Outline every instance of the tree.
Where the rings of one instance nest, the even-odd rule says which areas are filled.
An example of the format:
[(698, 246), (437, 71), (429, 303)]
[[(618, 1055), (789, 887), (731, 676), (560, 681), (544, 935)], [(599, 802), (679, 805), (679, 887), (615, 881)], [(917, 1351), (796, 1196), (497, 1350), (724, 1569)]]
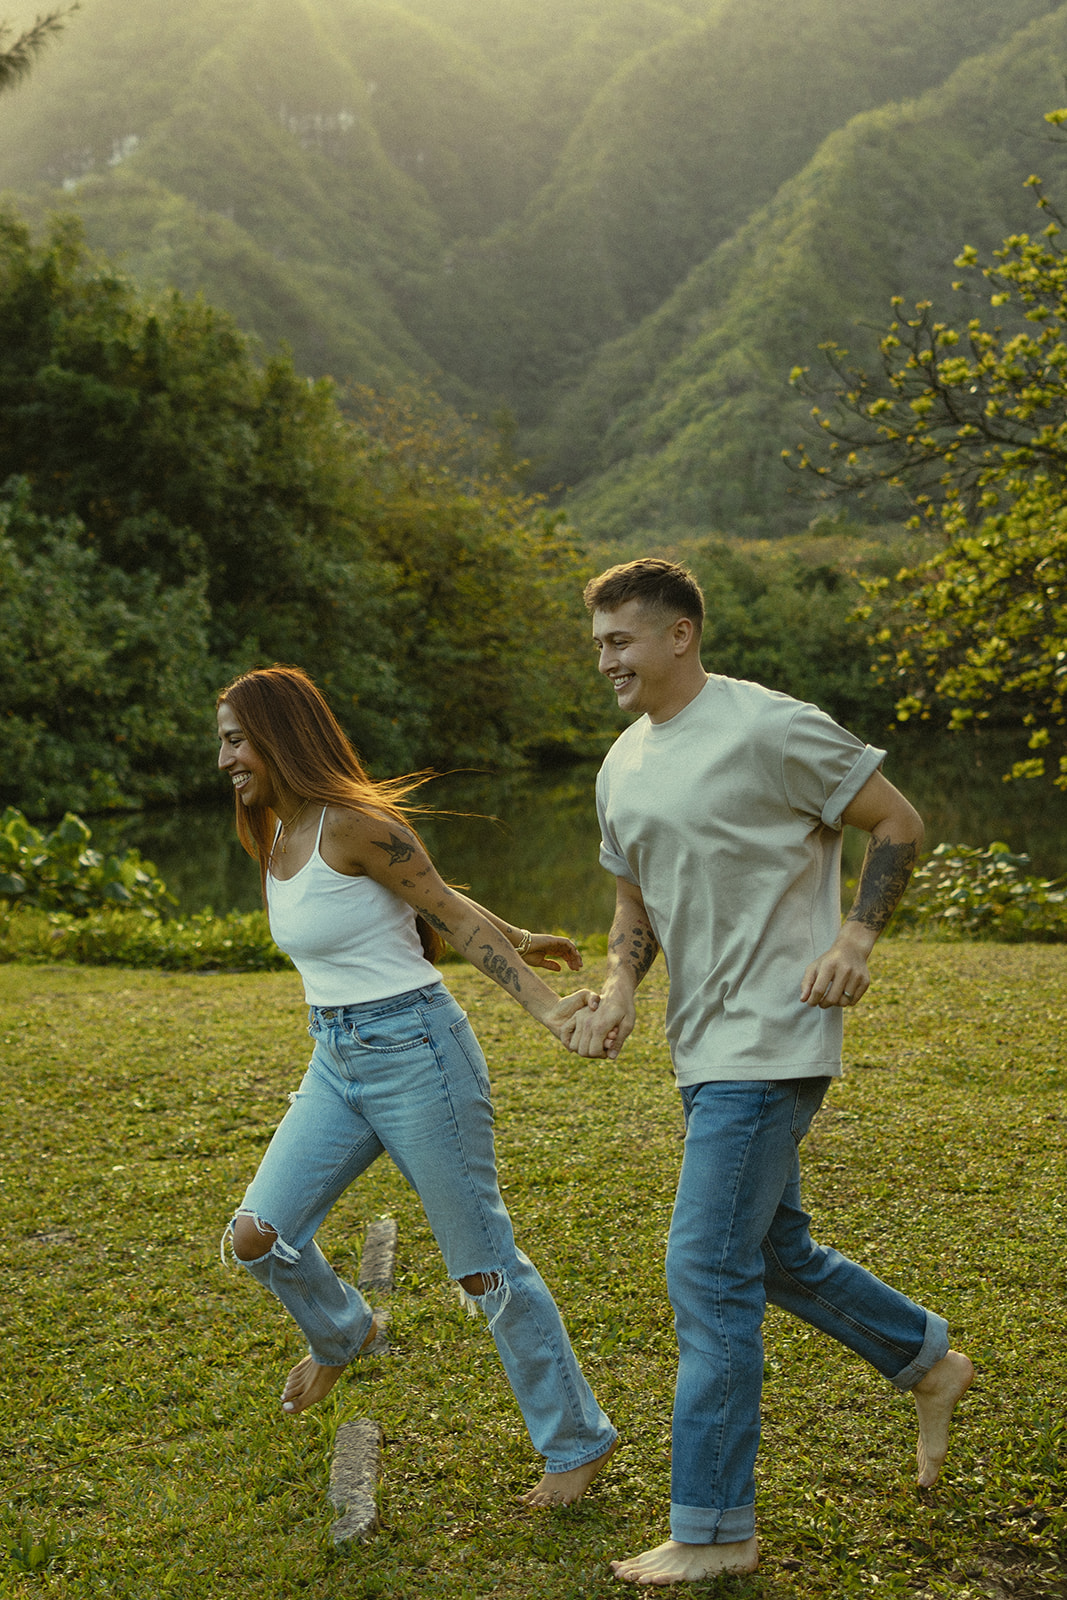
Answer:
[(208, 610), (199, 578), (167, 586), (152, 572), (127, 573), (105, 563), (85, 538), (85, 529), (75, 516), (57, 520), (36, 514), (27, 480), (11, 479), (0, 491), (0, 635), (4, 643), (4, 670), (0, 678), (0, 806), (16, 804), (36, 815), (56, 814), (68, 807), (90, 810), (180, 798), (190, 788), (190, 775), (210, 770), (209, 715), (216, 670), (207, 650)]
[[(6, 701), (0, 692), (0, 763), (13, 800), (33, 811), (127, 804), (194, 793), (213, 782), (207, 739), (213, 690), (242, 669), (279, 660), (300, 663), (319, 681), (363, 755), (380, 771), (463, 764), (510, 765), (541, 749), (584, 750), (600, 716), (583, 701), (585, 624), (580, 599), (584, 572), (569, 528), (520, 487), (503, 438), (470, 430), (436, 398), (388, 401), (366, 393), (348, 416), (331, 381), (303, 379), (283, 352), (265, 361), (227, 315), (173, 291), (153, 299), (86, 249), (75, 221), (61, 220), (39, 245), (16, 215), (0, 210), (0, 483), (17, 478), (24, 486), (0, 572), (17, 649)], [(58, 597), (42, 638), (32, 638), (33, 584)]]
[(77, 3), (37, 18), (32, 26), (16, 37), (9, 45), (7, 41), (13, 32), (13, 25), (0, 22), (0, 92), (10, 89), (30, 71), (35, 60), (51, 37), (61, 30), (67, 17), (80, 8)]
[[(825, 399), (806, 369), (795, 369), (792, 381), (810, 396), (823, 448), (784, 452), (788, 463), (816, 475), (825, 493), (895, 494), (917, 524), (926, 519), (938, 529), (945, 543), (931, 558), (871, 585), (868, 614), (882, 651), (877, 670), (896, 687), (898, 719), (946, 717), (950, 727), (1019, 718), (1030, 730), (1031, 756), (1014, 764), (1011, 776), (1049, 776), (1067, 788), (1067, 752), (1049, 769), (1046, 756), (1065, 744), (1067, 671), (1067, 254), (1059, 241), (1065, 225), (1033, 176), (1027, 180), (1047, 221), (1041, 235), (1012, 234), (985, 264), (970, 246), (955, 261), (968, 274), (980, 273), (990, 285), (989, 303), (1001, 319), (991, 328), (974, 315), (959, 329), (938, 319), (925, 301), (906, 319), (895, 299), (896, 317), (880, 342), (881, 369), (873, 377), (849, 365), (847, 352), (835, 345), (823, 347), (833, 376)], [(1046, 116), (1054, 126), (1067, 122), (1067, 109)]]
[(351, 393), (366, 488), (369, 542), (388, 584), (392, 670), (407, 696), (399, 702), (416, 726), (420, 759), (442, 766), (468, 763), (512, 766), (534, 752), (588, 751), (588, 737), (602, 726), (599, 703), (588, 695), (587, 622), (580, 597), (589, 569), (565, 520), (519, 486), (522, 465), (510, 463), (507, 437), (477, 432), (426, 391), (411, 391), (388, 398), (362, 390)]
[[(154, 580), (167, 591), (198, 583), (207, 603), (207, 644), (217, 684), (248, 665), (275, 660), (297, 660), (331, 689), (362, 689), (365, 702), (390, 701), (392, 684), (377, 652), (390, 644), (383, 589), (368, 543), (363, 474), (331, 382), (304, 380), (284, 352), (260, 363), (254, 346), (226, 314), (172, 291), (155, 300), (85, 247), (76, 219), (61, 219), (39, 245), (15, 213), (0, 211), (0, 482), (15, 474), (31, 482), (35, 512), (49, 518), (77, 518), (81, 539), (107, 569)], [(415, 752), (402, 738), (370, 752), (403, 764)], [(352, 732), (362, 741), (368, 729), (359, 714)]]

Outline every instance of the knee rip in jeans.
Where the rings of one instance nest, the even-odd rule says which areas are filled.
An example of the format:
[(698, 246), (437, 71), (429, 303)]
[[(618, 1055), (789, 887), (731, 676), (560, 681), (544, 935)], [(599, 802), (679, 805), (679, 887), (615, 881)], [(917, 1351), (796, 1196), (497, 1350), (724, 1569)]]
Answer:
[[(234, 1260), (248, 1268), (272, 1255), (288, 1263), (296, 1263), (300, 1258), (299, 1252), (283, 1240), (274, 1228), (257, 1214), (248, 1210), (239, 1210), (227, 1225), (220, 1244), (220, 1255), (225, 1265), (227, 1261), (227, 1244)], [(241, 1246), (246, 1247), (255, 1241), (253, 1231), (261, 1237), (263, 1248), (255, 1254), (248, 1254), (238, 1248), (236, 1232), (238, 1225), (248, 1218), (252, 1228), (242, 1228)]]
[[(485, 1311), (490, 1332), (509, 1303), (512, 1291), (506, 1273), (496, 1270), (486, 1273), (470, 1274), (456, 1280), (457, 1295), (469, 1316), (475, 1317), (480, 1309)], [(499, 1303), (492, 1307), (490, 1302), (499, 1296)]]

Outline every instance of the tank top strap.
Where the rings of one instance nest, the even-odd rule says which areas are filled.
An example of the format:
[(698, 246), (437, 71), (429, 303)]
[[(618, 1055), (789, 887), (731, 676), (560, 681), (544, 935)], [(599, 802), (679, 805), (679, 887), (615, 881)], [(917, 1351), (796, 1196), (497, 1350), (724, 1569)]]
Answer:
[(312, 854), (315, 855), (320, 855), (320, 846), (327, 806), (324, 804), (320, 817), (314, 848)]

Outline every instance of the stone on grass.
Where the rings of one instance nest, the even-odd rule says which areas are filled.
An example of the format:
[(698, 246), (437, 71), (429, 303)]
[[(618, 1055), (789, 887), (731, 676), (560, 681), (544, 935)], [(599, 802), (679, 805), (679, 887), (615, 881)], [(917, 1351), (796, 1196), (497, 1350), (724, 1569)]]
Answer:
[(369, 1223), (366, 1230), (358, 1280), (359, 1290), (374, 1289), (391, 1292), (393, 1286), (398, 1225), (394, 1219), (387, 1218)]
[(381, 1430), (377, 1422), (370, 1419), (356, 1419), (339, 1426), (337, 1433), (328, 1496), (334, 1507), (342, 1514), (333, 1526), (332, 1536), (335, 1543), (363, 1539), (376, 1530), (379, 1522), (376, 1496), (378, 1483)]

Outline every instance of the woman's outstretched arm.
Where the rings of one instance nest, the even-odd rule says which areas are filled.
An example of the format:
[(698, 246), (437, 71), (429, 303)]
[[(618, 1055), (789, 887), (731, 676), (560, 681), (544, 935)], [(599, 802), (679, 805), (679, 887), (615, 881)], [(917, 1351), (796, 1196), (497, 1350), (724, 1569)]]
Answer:
[[(351, 876), (367, 875), (405, 901), (461, 955), (486, 974), (564, 1043), (570, 1038), (570, 1019), (584, 1007), (597, 1004), (594, 992), (585, 989), (562, 999), (531, 971), (507, 933), (522, 934), (444, 882), (415, 833), (391, 817), (330, 805), (327, 809), (320, 848), (324, 860), (336, 870)], [(570, 946), (570, 941), (539, 936), (553, 945)], [(560, 953), (572, 968), (574, 963), (561, 948)]]

